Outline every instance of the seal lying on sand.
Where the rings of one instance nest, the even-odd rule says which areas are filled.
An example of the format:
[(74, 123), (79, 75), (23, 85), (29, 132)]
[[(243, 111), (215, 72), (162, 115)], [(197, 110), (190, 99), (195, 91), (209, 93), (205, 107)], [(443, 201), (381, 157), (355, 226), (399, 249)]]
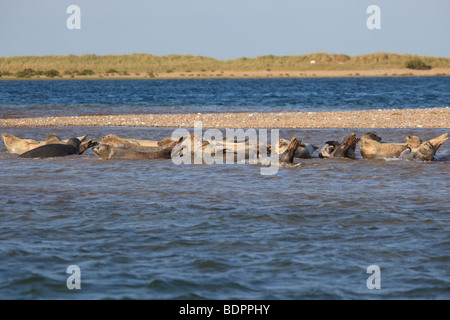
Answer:
[(352, 133), (350, 136), (346, 137), (340, 145), (334, 150), (330, 156), (330, 158), (346, 158), (355, 159), (355, 155), (356, 145), (358, 143), (360, 139), (356, 138), (356, 134)]
[(359, 143), (360, 145), (360, 150), (362, 157), (366, 159), (385, 158), (398, 158), (405, 150), (409, 149), (408, 144), (415, 147), (419, 146), (422, 142), (419, 137), (411, 136), (407, 137), (407, 142), (402, 144), (398, 143), (387, 143), (381, 142), (381, 138), (374, 132), (370, 132), (363, 134)]
[(39, 158), (41, 159), (46, 158), (63, 157), (72, 155), (76, 155), (80, 154), (80, 150), (81, 142), (76, 138), (72, 138), (65, 144), (50, 144), (38, 147), (23, 154), (18, 157), (23, 158)]
[[(57, 136), (53, 134), (48, 135), (45, 141), (38, 141), (31, 139), (22, 139), (9, 134), (2, 134), (2, 138), (7, 149), (8, 153), (14, 154), (18, 154), (20, 155), (26, 152), (45, 145), (50, 144), (67, 144), (68, 140), (63, 141)], [(82, 142), (85, 141), (87, 136), (77, 138)]]
[[(421, 161), (432, 161), (436, 153), (440, 146), (450, 138), (448, 133), (440, 135), (439, 137), (427, 141), (417, 146), (407, 144), (409, 149), (402, 153), (400, 157), (401, 159)], [(407, 136), (407, 140), (414, 137)]]
[[(295, 156), (295, 158), (308, 159), (312, 158), (312, 155), (319, 147), (312, 144), (307, 144), (301, 143), (296, 151)], [(287, 148), (290, 143), (291, 142), (285, 139), (280, 139), (276, 145), (274, 149), (276, 154), (282, 154)]]

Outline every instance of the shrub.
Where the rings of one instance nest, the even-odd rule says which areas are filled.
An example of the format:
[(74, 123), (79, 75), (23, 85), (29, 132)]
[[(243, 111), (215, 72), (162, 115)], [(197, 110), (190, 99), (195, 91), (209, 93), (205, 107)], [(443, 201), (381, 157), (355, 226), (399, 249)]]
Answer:
[(29, 68), (25, 69), (16, 73), (16, 76), (19, 78), (30, 78), (35, 75), (35, 71), (33, 69)]
[(54, 69), (50, 69), (52, 70), (48, 70), (42, 73), (46, 76), (51, 78), (61, 75), (58, 73), (60, 72)]
[(110, 68), (112, 69), (109, 69), (106, 73), (110, 74), (111, 73), (119, 73), (116, 69)]
[(90, 69), (86, 69), (78, 73), (79, 75), (84, 76), (94, 75), (96, 73), (92, 70)]
[(406, 62), (406, 68), (410, 69), (421, 70), (430, 70), (431, 68), (431, 66), (427, 65), (421, 60), (417, 58), (415, 59), (413, 59)]

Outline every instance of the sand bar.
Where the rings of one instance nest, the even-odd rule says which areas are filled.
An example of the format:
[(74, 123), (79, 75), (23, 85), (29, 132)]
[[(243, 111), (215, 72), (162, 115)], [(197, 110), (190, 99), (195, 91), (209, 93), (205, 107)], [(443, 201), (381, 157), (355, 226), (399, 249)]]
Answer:
[(275, 113), (211, 113), (179, 114), (158, 114), (124, 115), (77, 116), (69, 117), (27, 118), (11, 119), (0, 119), (0, 127), (75, 127), (79, 126), (86, 127), (145, 127), (194, 128), (194, 121), (201, 121), (203, 128), (307, 128), (450, 128), (450, 107), (445, 108), (376, 110), (366, 111), (322, 112), (297, 112)]

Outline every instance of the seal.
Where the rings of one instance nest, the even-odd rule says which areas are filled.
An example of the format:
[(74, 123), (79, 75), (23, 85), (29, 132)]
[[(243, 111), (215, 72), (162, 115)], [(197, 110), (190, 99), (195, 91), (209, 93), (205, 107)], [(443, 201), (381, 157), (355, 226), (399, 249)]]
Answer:
[(80, 154), (80, 150), (81, 142), (77, 138), (73, 138), (68, 140), (67, 144), (50, 144), (42, 146), (36, 148), (26, 152), (18, 157), (22, 158), (37, 158), (42, 159), (47, 158), (62, 157)]
[[(312, 158), (313, 153), (320, 147), (317, 146), (312, 144), (306, 143), (307, 144), (301, 143), (300, 144), (297, 149), (295, 154), (295, 158), (308, 159)], [(274, 149), (276, 154), (282, 154), (288, 147), (290, 143), (291, 142), (285, 139), (280, 139), (277, 144), (276, 144)]]
[(105, 144), (99, 144), (92, 149), (93, 152), (103, 160), (142, 160), (165, 159), (171, 159), (172, 148), (166, 148), (159, 151), (151, 152), (150, 153), (140, 152), (129, 148), (121, 147), (117, 147)]
[(417, 146), (423, 142), (417, 137), (407, 137), (407, 143), (387, 143), (381, 142), (382, 138), (378, 136), (375, 132), (368, 132), (363, 134), (359, 143), (360, 147), (361, 156), (365, 159), (388, 158), (399, 158), (404, 151), (408, 149), (408, 143)]
[[(450, 138), (448, 132), (433, 139), (427, 141), (417, 146), (417, 144), (415, 145), (408, 144), (408, 149), (401, 154), (400, 158), (403, 159), (415, 161), (430, 161), (434, 160), (436, 153), (442, 144), (444, 143)], [(406, 141), (415, 141), (417, 137), (408, 136)]]
[(22, 154), (28, 151), (36, 148), (45, 144), (38, 141), (31, 139), (22, 139), (9, 134), (4, 133), (2, 136), (5, 145), (7, 149), (8, 153), (15, 154)]
[(177, 141), (170, 138), (165, 138), (160, 141), (150, 140), (146, 140), (128, 139), (119, 137), (113, 134), (109, 134), (103, 138), (100, 142), (100, 144), (106, 144), (116, 146), (122, 145), (128, 147), (138, 146), (145, 147), (163, 147), (169, 144)]
[(111, 134), (104, 137), (99, 143), (102, 144), (109, 145), (115, 147), (121, 147), (134, 150), (140, 152), (149, 153), (158, 151), (162, 151), (163, 149), (168, 147), (172, 147), (176, 145), (177, 141), (170, 138), (166, 138), (160, 141), (127, 139), (124, 139), (112, 134)]
[(302, 145), (302, 143), (301, 139), (296, 139), (298, 138), (293, 137), (290, 142), (287, 148), (284, 152), (285, 153), (280, 154), (279, 158), (279, 162), (282, 163), (293, 163), (297, 149)]
[(270, 154), (271, 148), (270, 146), (246, 139), (230, 139), (226, 138), (219, 140), (203, 140), (202, 137), (190, 133), (190, 134), (183, 137), (180, 137), (172, 152), (172, 159), (190, 156), (190, 160), (194, 159), (194, 163), (200, 163), (205, 160), (205, 156), (217, 158), (218, 157), (226, 161), (232, 161), (236, 163), (249, 160), (256, 161), (261, 153), (264, 155)]
[[(45, 141), (37, 141), (33, 139), (25, 139), (19, 138), (9, 134), (2, 134), (2, 138), (7, 149), (8, 153), (20, 155), (28, 151), (35, 149), (35, 148), (49, 144), (67, 144), (68, 140), (62, 141), (57, 135), (53, 134), (48, 135)], [(85, 136), (77, 138), (82, 142), (87, 138), (86, 134)]]
[[(58, 136), (55, 134), (48, 134), (45, 140), (45, 144), (67, 144), (68, 140), (63, 140)], [(83, 143), (86, 140), (87, 136), (88, 135), (83, 135), (85, 136), (77, 137), (78, 140)]]
[[(84, 136), (76, 138), (81, 141), (80, 149), (78, 154), (80, 155), (82, 154), (89, 149), (99, 144), (97, 143), (99, 142), (92, 140), (88, 140), (86, 143), (85, 141), (87, 137), (87, 135)], [(59, 144), (63, 145), (67, 144), (69, 140), (61, 140), (58, 136), (54, 134), (51, 134), (46, 137), (46, 142), (45, 140), (46, 145), (55, 144)]]
[(359, 141), (360, 139), (356, 137), (356, 133), (352, 133), (350, 136), (346, 137), (343, 141), (333, 152), (330, 156), (330, 158), (344, 158), (355, 159), (355, 155), (356, 145)]
[(190, 134), (179, 138), (178, 142), (172, 150), (172, 158), (178, 157), (182, 157), (190, 155), (196, 158), (202, 159), (203, 155), (205, 151), (212, 155), (213, 155), (217, 152), (215, 146), (201, 137), (192, 133)]
[(319, 154), (319, 158), (321, 158), (322, 159), (331, 157), (331, 155), (340, 144), (338, 141), (327, 141), (320, 151)]

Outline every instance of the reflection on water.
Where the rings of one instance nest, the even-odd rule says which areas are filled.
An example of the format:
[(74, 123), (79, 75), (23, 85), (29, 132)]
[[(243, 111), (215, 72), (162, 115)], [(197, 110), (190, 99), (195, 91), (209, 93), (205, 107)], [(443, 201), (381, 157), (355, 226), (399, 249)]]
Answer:
[[(41, 298), (88, 299), (119, 298), (156, 299), (261, 299), (450, 298), (449, 254), (450, 250), (448, 212), (450, 143), (440, 149), (438, 161), (427, 163), (392, 160), (302, 160), (300, 168), (279, 170), (276, 176), (261, 176), (259, 167), (248, 165), (173, 165), (170, 160), (139, 161), (101, 161), (90, 151), (84, 155), (59, 159), (31, 160), (0, 152), (1, 195), (0, 218), (0, 298)], [(68, 128), (38, 129), (7, 129), (13, 135), (41, 139), (51, 132), (65, 138), (87, 134), (96, 139), (111, 133), (136, 139), (159, 139), (171, 135), (171, 129), (103, 128)], [(346, 137), (350, 130), (292, 130), (280, 130), (281, 138), (300, 137), (305, 142), (323, 145), (324, 141)], [(443, 133), (439, 130), (376, 130), (385, 141), (402, 142), (406, 135), (417, 135), (426, 140)], [(73, 264), (81, 267), (82, 290), (77, 292), (68, 291), (66, 268)], [(366, 268), (374, 264), (381, 267), (381, 290), (368, 290)], [(355, 130), (360, 135), (365, 131)]]

